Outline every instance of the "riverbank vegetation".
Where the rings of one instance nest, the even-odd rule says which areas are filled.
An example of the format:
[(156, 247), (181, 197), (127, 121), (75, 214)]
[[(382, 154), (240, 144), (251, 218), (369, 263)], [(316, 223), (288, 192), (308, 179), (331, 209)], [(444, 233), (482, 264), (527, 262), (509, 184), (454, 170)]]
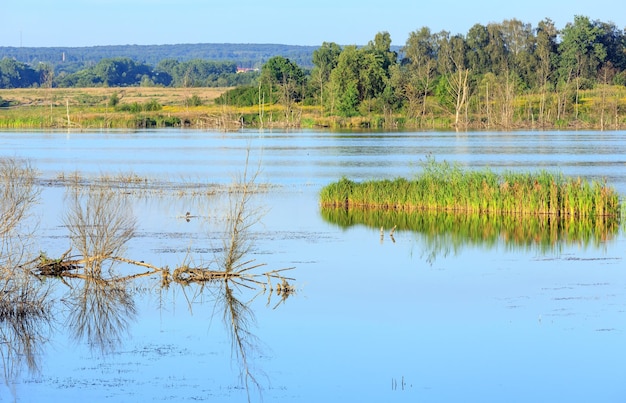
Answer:
[[(0, 92), (0, 127), (139, 127), (188, 126), (237, 127), (307, 127), (405, 129), (511, 129), (526, 128), (547, 129), (564, 128), (623, 129), (626, 125), (626, 34), (612, 23), (578, 16), (559, 30), (550, 19), (541, 20), (536, 27), (515, 19), (484, 25), (476, 24), (464, 35), (443, 31), (434, 33), (426, 26), (411, 32), (401, 48), (393, 47), (390, 35), (381, 31), (365, 46), (343, 46), (327, 41), (312, 52), (312, 68), (303, 67), (287, 57), (279, 55), (272, 57), (257, 71), (238, 72), (236, 63), (200, 60), (180, 61), (173, 59), (162, 60), (154, 67), (126, 58), (110, 58), (71, 74), (56, 74), (53, 68), (43, 63), (33, 66), (11, 59), (0, 60), (0, 88), (37, 87), (44, 98), (48, 90), (64, 87), (89, 87), (118, 88), (118, 92), (134, 87), (184, 88), (190, 95), (182, 101), (168, 104), (162, 103), (134, 104), (122, 99), (116, 101), (113, 90), (103, 99), (84, 100), (85, 111), (81, 121), (72, 120), (72, 114), (66, 110), (67, 119), (35, 119), (28, 116), (28, 109), (8, 93)], [(211, 99), (193, 98), (192, 93), (206, 86), (222, 87), (221, 94)], [(69, 109), (69, 100), (44, 103), (51, 109)], [(177, 108), (193, 109), (192, 119), (185, 118)]]
[(488, 169), (477, 171), (463, 170), (457, 165), (452, 165), (446, 162), (439, 163), (430, 158), (423, 166), (423, 172), (414, 179), (377, 180), (357, 182), (344, 178), (323, 188), (320, 193), (321, 206), (348, 209), (386, 209), (406, 211), (420, 210), (458, 212), (469, 214), (530, 215), (585, 218), (620, 215), (620, 205), (619, 194), (605, 182), (583, 180), (579, 178), (570, 178), (544, 171), (536, 173), (525, 173), (507, 172), (498, 174)]

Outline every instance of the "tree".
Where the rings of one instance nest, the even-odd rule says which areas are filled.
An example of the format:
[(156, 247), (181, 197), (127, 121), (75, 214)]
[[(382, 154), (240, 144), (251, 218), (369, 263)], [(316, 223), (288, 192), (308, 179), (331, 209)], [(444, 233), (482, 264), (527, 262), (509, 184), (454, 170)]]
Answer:
[(331, 72), (337, 65), (338, 59), (341, 52), (341, 47), (335, 43), (331, 42), (323, 42), (322, 46), (313, 52), (313, 62), (315, 67), (312, 72), (312, 76), (319, 87), (319, 93), (320, 105), (324, 105), (324, 90), (325, 84), (329, 81)]
[(536, 41), (531, 24), (523, 23), (515, 18), (510, 20), (504, 20), (501, 25), (502, 36), (504, 41), (504, 45), (507, 50), (508, 62), (509, 66), (514, 75), (522, 78), (522, 82), (528, 87), (530, 87), (535, 73), (536, 65), (533, 53), (535, 47)]
[(541, 98), (539, 108), (539, 121), (543, 124), (545, 120), (547, 96), (549, 89), (553, 84), (552, 82), (554, 67), (557, 62), (557, 38), (558, 32), (553, 22), (549, 19), (545, 19), (539, 23), (536, 29), (536, 41), (535, 56), (537, 60), (536, 79), (536, 88), (540, 90)]
[(466, 36), (467, 54), (468, 65), (475, 74), (484, 74), (491, 71), (489, 56), (486, 52), (489, 44), (489, 32), (486, 26), (480, 24), (476, 24), (471, 27)]
[[(305, 82), (305, 76), (303, 70), (298, 66), (287, 58), (280, 56), (274, 56), (262, 67), (261, 74), (261, 82), (273, 88), (278, 87), (280, 95), (280, 101), (285, 108), (285, 113), (287, 120), (292, 112), (292, 108), (294, 103), (301, 100), (302, 88)], [(273, 91), (270, 88), (270, 93)]]
[(21, 88), (30, 87), (34, 85), (39, 85), (39, 73), (34, 70), (33, 68), (26, 64), (15, 60), (11, 58), (4, 58), (0, 60), (0, 88)]
[(439, 83), (438, 92), (444, 105), (451, 105), (455, 118), (454, 124), (457, 129), (461, 124), (461, 113), (465, 112), (464, 125), (468, 124), (468, 119), (467, 110), (470, 93), (469, 77), (470, 71), (467, 65), (466, 53), (467, 55), (465, 40), (461, 35), (450, 36), (448, 32), (442, 31), (438, 36), (439, 55), (438, 60), (438, 68), (443, 77)]
[(402, 50), (405, 56), (402, 62), (404, 69), (404, 78), (398, 86), (401, 90), (402, 97), (407, 100), (409, 104), (409, 113), (420, 107), (420, 113), (423, 117), (426, 112), (426, 102), (428, 94), (432, 89), (435, 76), (437, 49), (436, 38), (431, 34), (430, 29), (426, 27), (422, 27), (419, 31), (415, 31), (410, 33), (406, 43)]
[(612, 67), (622, 70), (626, 70), (626, 36), (624, 32), (616, 27), (614, 23), (610, 22), (606, 23), (597, 20), (592, 23), (594, 27), (598, 28), (597, 42), (603, 45), (606, 51), (605, 63), (610, 63)]
[(363, 98), (362, 91), (360, 87), (359, 60), (360, 54), (356, 46), (351, 45), (344, 47), (338, 58), (337, 65), (331, 73), (330, 79), (334, 94), (334, 98), (338, 101), (337, 109), (341, 116), (352, 116), (357, 114), (358, 105)]
[(561, 56), (559, 69), (561, 81), (565, 84), (566, 88), (570, 82), (575, 82), (575, 118), (578, 119), (579, 93), (584, 81), (593, 78), (597, 76), (598, 68), (605, 59), (607, 54), (606, 49), (603, 44), (597, 41), (602, 32), (598, 27), (591, 23), (588, 17), (580, 16), (575, 16), (574, 23), (568, 23), (561, 33), (562, 40), (559, 46), (559, 51)]

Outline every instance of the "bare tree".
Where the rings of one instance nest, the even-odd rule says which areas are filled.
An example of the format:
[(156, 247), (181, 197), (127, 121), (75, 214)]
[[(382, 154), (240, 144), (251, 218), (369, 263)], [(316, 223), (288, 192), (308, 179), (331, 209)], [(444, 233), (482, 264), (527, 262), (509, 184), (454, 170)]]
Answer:
[(70, 233), (70, 238), (74, 247), (84, 258), (85, 274), (99, 277), (105, 274), (102, 269), (105, 269), (112, 275), (112, 268), (117, 261), (114, 257), (123, 255), (126, 242), (134, 236), (136, 223), (129, 200), (126, 196), (106, 187), (94, 187), (82, 192), (79, 186), (73, 186), (71, 192), (71, 202), (64, 221)]

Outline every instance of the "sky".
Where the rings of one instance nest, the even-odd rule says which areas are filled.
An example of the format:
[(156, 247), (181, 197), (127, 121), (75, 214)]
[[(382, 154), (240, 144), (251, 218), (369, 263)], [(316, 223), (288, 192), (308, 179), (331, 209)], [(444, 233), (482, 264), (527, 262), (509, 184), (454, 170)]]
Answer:
[(538, 21), (550, 18), (560, 30), (577, 15), (605, 22), (614, 22), (619, 29), (626, 29), (626, 5), (623, 0), (483, 0), (479, 1), (429, 0), (308, 0), (224, 0), (220, 2), (209, 0), (0, 0), (0, 46), (69, 47), (111, 45), (151, 45), (193, 43), (264, 43), (298, 45), (320, 45), (324, 42), (333, 42), (343, 45), (365, 45), (379, 32), (390, 32), (392, 45), (403, 46), (410, 33), (426, 26), (434, 33), (443, 30), (456, 34), (466, 34), (475, 23), (486, 24), (515, 18), (536, 28)]

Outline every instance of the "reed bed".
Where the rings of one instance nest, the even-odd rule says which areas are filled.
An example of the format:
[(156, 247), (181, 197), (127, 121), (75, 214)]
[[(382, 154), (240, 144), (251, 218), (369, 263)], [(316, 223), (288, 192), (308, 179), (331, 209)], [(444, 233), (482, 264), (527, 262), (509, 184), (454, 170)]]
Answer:
[(344, 178), (323, 188), (320, 193), (321, 206), (325, 207), (346, 208), (445, 211), (478, 214), (546, 215), (584, 218), (598, 216), (620, 216), (620, 195), (603, 181), (589, 181), (579, 178), (569, 178), (557, 173), (542, 171), (535, 173), (524, 173), (508, 172), (498, 174), (488, 169), (479, 171), (463, 170), (459, 166), (429, 160), (424, 165), (423, 173), (412, 180), (401, 178), (391, 180), (376, 180), (357, 182)]

